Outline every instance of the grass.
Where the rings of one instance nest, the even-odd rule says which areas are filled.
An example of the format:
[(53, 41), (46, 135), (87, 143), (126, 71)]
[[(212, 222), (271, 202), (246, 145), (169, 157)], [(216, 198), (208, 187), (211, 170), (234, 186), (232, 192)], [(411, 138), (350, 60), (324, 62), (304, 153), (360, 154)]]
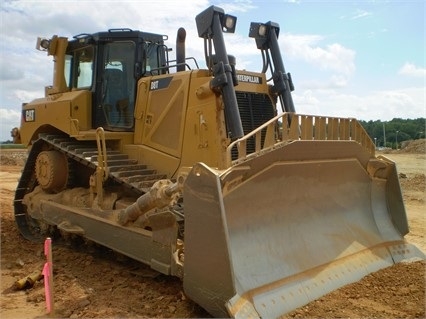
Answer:
[(20, 144), (0, 144), (0, 149), (26, 149), (26, 147), (24, 145)]

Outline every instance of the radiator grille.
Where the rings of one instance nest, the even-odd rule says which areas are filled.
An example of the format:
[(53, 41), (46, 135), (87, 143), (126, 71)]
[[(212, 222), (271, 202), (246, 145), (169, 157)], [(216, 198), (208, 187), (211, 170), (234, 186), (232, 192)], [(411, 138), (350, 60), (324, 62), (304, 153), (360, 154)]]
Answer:
[[(236, 92), (237, 101), (238, 105), (243, 128), (244, 134), (248, 134), (255, 129), (272, 118), (276, 115), (276, 110), (271, 100), (268, 95), (264, 94), (245, 92)], [(250, 138), (247, 142), (247, 153), (252, 153), (255, 149), (254, 138)], [(237, 157), (236, 149), (233, 149), (232, 153), (232, 157), (235, 158)], [(264, 132), (262, 132), (262, 143), (264, 136)]]

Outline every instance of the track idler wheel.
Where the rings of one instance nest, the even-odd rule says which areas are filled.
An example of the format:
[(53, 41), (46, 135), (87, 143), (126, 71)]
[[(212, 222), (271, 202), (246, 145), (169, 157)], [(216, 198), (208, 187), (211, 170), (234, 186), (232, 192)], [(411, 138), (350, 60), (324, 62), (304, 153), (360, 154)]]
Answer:
[(68, 163), (66, 155), (58, 151), (52, 150), (48, 151), (43, 151), (38, 154), (36, 161), (35, 169), (37, 181), (44, 191), (51, 193), (57, 193), (61, 191), (66, 187), (68, 179)]

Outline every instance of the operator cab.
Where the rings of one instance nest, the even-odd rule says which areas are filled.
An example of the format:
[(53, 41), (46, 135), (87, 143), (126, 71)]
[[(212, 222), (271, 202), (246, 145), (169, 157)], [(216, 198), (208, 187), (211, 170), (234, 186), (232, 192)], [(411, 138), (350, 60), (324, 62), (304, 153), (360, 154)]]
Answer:
[(92, 127), (94, 128), (102, 126), (105, 130), (118, 131), (132, 131), (134, 127), (134, 110), (137, 82), (141, 77), (160, 74), (167, 72), (166, 63), (167, 49), (164, 44), (164, 36), (127, 29), (110, 29), (109, 31), (92, 34), (82, 34), (75, 36), (73, 40), (69, 41), (65, 57), (65, 77), (67, 86), (71, 91), (84, 89), (92, 91)]

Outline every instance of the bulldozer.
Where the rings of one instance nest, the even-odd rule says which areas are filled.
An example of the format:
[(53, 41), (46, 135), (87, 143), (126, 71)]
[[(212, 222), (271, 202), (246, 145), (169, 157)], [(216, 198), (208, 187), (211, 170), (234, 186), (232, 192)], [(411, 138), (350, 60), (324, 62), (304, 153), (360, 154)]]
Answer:
[(383, 156), (376, 156), (374, 143), (356, 119), (296, 114), (291, 92), (295, 89), (290, 73), (286, 72), (278, 42), (280, 27), (276, 22), (250, 23), (249, 34), (263, 58), (262, 72), (238, 70), (236, 57), (227, 53), (224, 34), (235, 32), (237, 18), (212, 5), (195, 17), (199, 37), (204, 40), (205, 68), (200, 68), (195, 58), (185, 56), (186, 30), (181, 28), (177, 31), (175, 59), (169, 59), (168, 36), (123, 28), (90, 34), (82, 33), (70, 39), (58, 36), (37, 39), (37, 48), (54, 59), (53, 84), (45, 88), (45, 96), (22, 105), (21, 128), (13, 130), (14, 140), (28, 146), (28, 157), (18, 184), (14, 200), (15, 221), (22, 235), (29, 240), (42, 240), (54, 232), (68, 236), (80, 236), (145, 264), (160, 273), (181, 278), (185, 294), (215, 317), (279, 317), (365, 275), (406, 259), (424, 256), (423, 252), (403, 239), (409, 230), (395, 163)]

